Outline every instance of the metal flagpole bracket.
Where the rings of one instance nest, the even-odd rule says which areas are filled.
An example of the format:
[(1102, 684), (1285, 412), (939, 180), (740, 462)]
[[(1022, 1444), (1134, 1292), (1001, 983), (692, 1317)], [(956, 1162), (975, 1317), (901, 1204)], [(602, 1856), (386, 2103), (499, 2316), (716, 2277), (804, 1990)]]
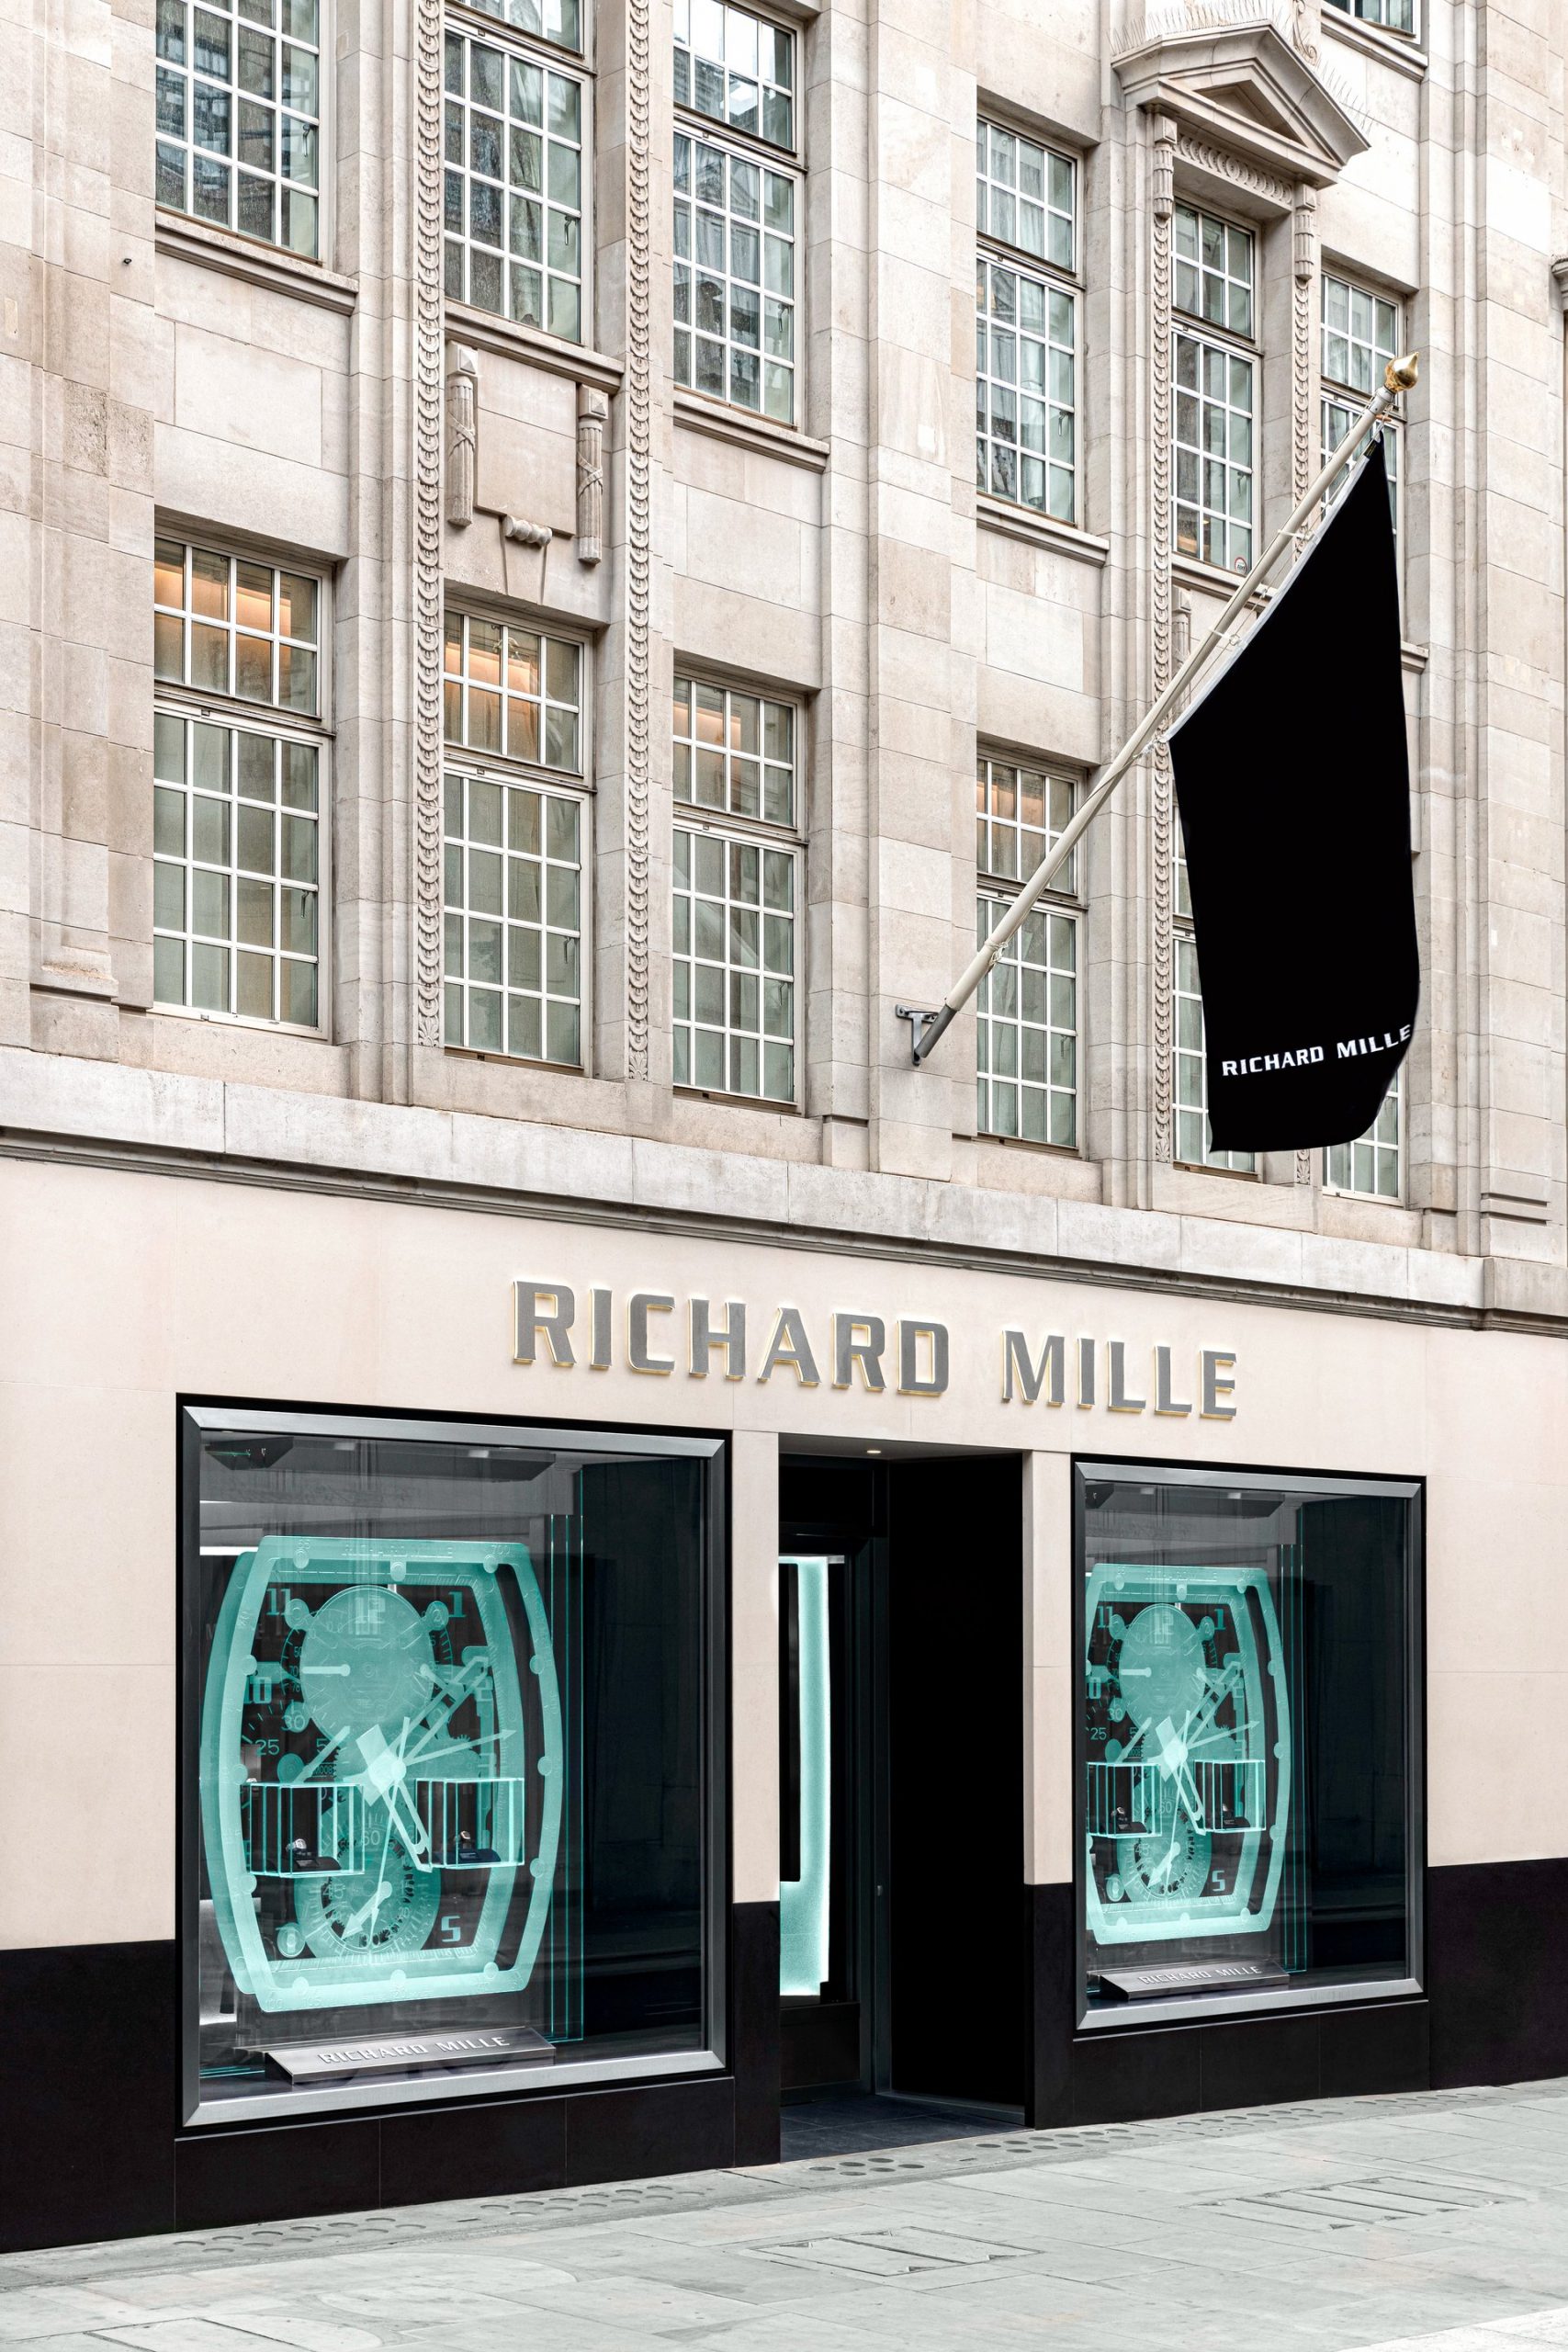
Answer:
[(1181, 704), (1215, 654), (1229, 650), (1233, 630), (1244, 623), (1255, 597), (1266, 605), (1274, 592), (1265, 584), (1269, 571), (1286, 552), (1303, 556), (1325, 518), (1325, 498), (1404, 393), (1419, 381), (1419, 354), (1412, 352), (1387, 362), (1383, 387), (1367, 403), (1266, 549), (1235, 589), (1200, 646), (1192, 650), (1114, 757), (1098, 773), (1068, 825), (1032, 871), (935, 1012), (897, 1005), (896, 1016), (910, 1021), (912, 1062), (920, 1068), (950, 1023), (967, 1002), (1046, 888), (1066, 867), (1077, 842), (1121, 781), (1156, 738), (1168, 732)]
[(911, 1061), (918, 1069), (933, 1040), (926, 1040), (925, 1033), (929, 1026), (938, 1022), (940, 1014), (937, 1009), (922, 1009), (897, 1003), (895, 1007), (896, 1017), (909, 1022), (911, 1030)]

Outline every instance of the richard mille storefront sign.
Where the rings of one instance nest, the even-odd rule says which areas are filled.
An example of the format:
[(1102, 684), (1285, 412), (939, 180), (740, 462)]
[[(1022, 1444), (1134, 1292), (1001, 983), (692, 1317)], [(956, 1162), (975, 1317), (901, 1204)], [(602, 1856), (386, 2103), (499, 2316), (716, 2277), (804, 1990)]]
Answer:
[[(514, 1362), (604, 1372), (616, 1365), (649, 1376), (793, 1383), (795, 1386), (942, 1398), (950, 1387), (951, 1349), (947, 1324), (914, 1315), (892, 1318), (844, 1309), (815, 1317), (788, 1304), (756, 1311), (744, 1301), (594, 1287), (581, 1293), (560, 1283), (518, 1281), (514, 1285)], [(1000, 1401), (1027, 1407), (1104, 1408), (1111, 1412), (1226, 1419), (1235, 1418), (1235, 1352), (1220, 1347), (1180, 1351), (1162, 1342), (1143, 1348), (1121, 1340), (1003, 1328), (997, 1338)]]

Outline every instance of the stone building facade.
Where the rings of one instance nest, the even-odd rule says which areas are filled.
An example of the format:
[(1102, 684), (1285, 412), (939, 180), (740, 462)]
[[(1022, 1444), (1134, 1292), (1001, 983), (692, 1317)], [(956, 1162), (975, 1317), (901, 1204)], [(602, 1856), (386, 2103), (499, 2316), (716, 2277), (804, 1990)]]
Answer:
[[(791, 1461), (967, 1448), (1024, 1457), (1024, 1872), (1034, 1895), (1071, 1891), (1068, 1454), (1116, 1432), (1025, 1433), (994, 1374), (991, 1323), (1112, 1331), (1196, 1367), (1245, 1329), (1269, 1406), (1140, 1425), (1132, 1451), (1427, 1482), (1426, 1849), (1428, 1971), (1405, 1971), (1411, 2080), (1568, 2057), (1538, 2038), (1497, 2059), (1438, 1955), (1484, 1871), (1547, 1871), (1530, 1917), (1568, 1919), (1568, 1810), (1546, 1776), (1476, 1759), (1479, 1546), (1532, 1704), (1549, 1707), (1568, 1674), (1568, 1616), (1545, 1589), (1561, 1538), (1568, 1283), (1564, 1034), (1564, 28), (1550, 0), (44, 0), (17, 20), (3, 162), (4, 690), (11, 717), (0, 816), (0, 1120), (11, 1341), (1, 1372), (12, 1516), (0, 1581), (0, 1851), (30, 1853), (31, 1776), (68, 1713), (73, 1846), (0, 1891), (0, 1944), (22, 1987), (40, 1955), (174, 1955), (182, 1882), (174, 1400), (711, 1429), (729, 1448), (728, 1855), (731, 2003), (777, 1925), (779, 1490)], [(1393, 426), (1424, 1002), (1400, 1088), (1362, 1145), (1244, 1162), (1208, 1148), (1196, 983), (1168, 763), (1141, 764), (1006, 967), (919, 1070), (897, 1007), (931, 1005), (1400, 350), (1423, 368)], [(902, 1385), (755, 1378), (774, 1304), (825, 1320), (875, 1293), (877, 1324), (934, 1319), (988, 1397), (932, 1419), (930, 1358)], [(160, 2113), (144, 2202), (25, 2203), (11, 2242), (253, 2211), (195, 2123)], [(705, 2108), (682, 2147), (766, 2152), (780, 2061), (730, 2007), (727, 2123)], [(696, 1297), (759, 1299), (745, 1380), (707, 1379), (648, 1337)], [(1031, 2118), (1139, 2104), (1063, 2057), (1037, 2016)], [(505, 1282), (573, 1292), (577, 1351), (499, 1332)], [(1355, 831), (1354, 734), (1303, 824)], [(45, 1633), (30, 1612), (41, 1561), (64, 1566), (71, 1606)], [(588, 1299), (642, 1297), (634, 1329), (588, 1342)], [(1282, 956), (1353, 956), (1330, 904)], [(1048, 1975), (1056, 1914), (1036, 1903), (1031, 1951)], [(615, 2169), (608, 2139), (566, 2174)]]

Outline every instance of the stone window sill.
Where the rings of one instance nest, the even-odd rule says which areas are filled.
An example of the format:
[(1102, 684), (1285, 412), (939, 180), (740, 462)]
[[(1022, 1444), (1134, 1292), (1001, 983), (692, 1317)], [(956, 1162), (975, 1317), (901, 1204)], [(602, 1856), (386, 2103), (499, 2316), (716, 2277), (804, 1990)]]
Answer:
[(1264, 1181), (1261, 1170), (1243, 1170), (1218, 1167), (1212, 1164), (1174, 1159), (1171, 1164), (1178, 1171), (1253, 1186)]
[(180, 214), (160, 209), (155, 216), (156, 251), (344, 315), (353, 312), (357, 300), (356, 281), (276, 247), (221, 230)]
[[(1171, 577), (1176, 583), (1211, 596), (1226, 599), (1234, 594), (1244, 575), (1232, 573), (1179, 552), (1173, 552), (1171, 560)], [(1260, 610), (1268, 604), (1271, 592), (1266, 587), (1255, 592), (1249, 602), (1249, 609)]]
[(1322, 11), (1323, 32), (1411, 79), (1424, 81), (1427, 71), (1427, 53), (1412, 37), (1366, 23), (1330, 5)]
[(1023, 506), (976, 492), (976, 523), (981, 526), (1047, 549), (1100, 568), (1109, 560), (1110, 541)]
[(744, 411), (720, 404), (680, 387), (673, 394), (673, 409), (676, 424), (704, 435), (779, 458), (809, 470), (825, 471), (830, 460), (830, 445)]
[(622, 362), (582, 345), (571, 343), (448, 300), (445, 305), (446, 339), (449, 343), (461, 343), (498, 356), (525, 360), (580, 383), (592, 385), (612, 395), (619, 390), (625, 371)]
[(671, 1090), (675, 1098), (700, 1102), (721, 1107), (733, 1108), (786, 1118), (801, 1117), (805, 1115), (800, 1103), (766, 1098), (746, 1096), (675, 1082)]
[(1006, 1151), (1078, 1164), (1089, 1164), (1088, 1156), (1076, 1146), (1059, 1146), (1042, 1139), (1003, 1136), (978, 1129), (971, 1138), (976, 1146), (998, 1147)]

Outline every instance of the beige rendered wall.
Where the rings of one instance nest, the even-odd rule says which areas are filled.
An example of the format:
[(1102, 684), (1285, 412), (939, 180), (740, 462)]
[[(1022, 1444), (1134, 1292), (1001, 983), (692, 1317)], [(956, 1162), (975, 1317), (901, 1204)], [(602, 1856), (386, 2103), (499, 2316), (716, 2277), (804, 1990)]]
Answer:
[[(1068, 1875), (1067, 1455), (1077, 1451), (1428, 1477), (1429, 1852), (1435, 1864), (1568, 1852), (1568, 1793), (1503, 1724), (1551, 1721), (1568, 1684), (1568, 1596), (1560, 1573), (1568, 1479), (1559, 1438), (1568, 1412), (1568, 1360), (1555, 1340), (977, 1271), (926, 1260), (744, 1243), (164, 1175), (16, 1160), (0, 1163), (0, 1945), (164, 1938), (175, 1926), (175, 1394), (708, 1428), (735, 1436), (735, 1894), (755, 1901), (777, 1891), (773, 1671), (777, 1448), (841, 1441), (1004, 1448), (1027, 1452), (1032, 1770), (1028, 1876), (1048, 1882)], [(828, 1329), (834, 1312), (940, 1319), (952, 1334), (951, 1386), (942, 1399), (833, 1388)], [(623, 1304), (637, 1289), (749, 1304), (752, 1336), (746, 1379), (689, 1376), (679, 1315), (654, 1324), (673, 1333), (674, 1373), (638, 1375), (625, 1364)], [(606, 1371), (513, 1362), (512, 1285), (519, 1280), (616, 1292), (617, 1363)], [(999, 1334), (1006, 1326), (1097, 1340), (1100, 1400), (1091, 1410), (1001, 1402)], [(1154, 1346), (1170, 1345), (1174, 1374), (1195, 1379), (1201, 1349), (1235, 1354), (1234, 1420), (1111, 1412), (1104, 1400), (1109, 1341), (1123, 1342), (1129, 1389), (1152, 1398)], [(802, 1312), (822, 1377), (808, 1389), (787, 1369), (756, 1378), (776, 1308)]]

